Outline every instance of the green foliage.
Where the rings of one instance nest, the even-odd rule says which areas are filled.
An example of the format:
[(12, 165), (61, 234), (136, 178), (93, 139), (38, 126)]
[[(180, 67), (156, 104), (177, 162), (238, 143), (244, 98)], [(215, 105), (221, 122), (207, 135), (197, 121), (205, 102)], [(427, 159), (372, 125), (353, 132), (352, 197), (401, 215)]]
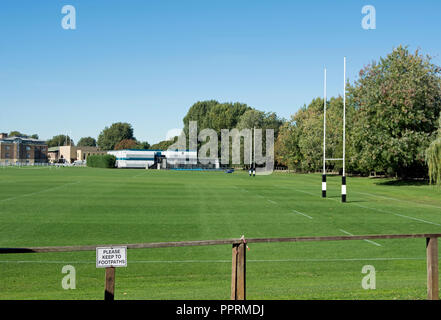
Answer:
[(178, 138), (178, 136), (175, 136), (173, 139), (161, 141), (160, 142), (155, 144), (151, 146), (150, 145), (150, 149), (155, 150), (166, 150), (173, 144), (177, 142)]
[(432, 64), (430, 57), (424, 57), (416, 51), (413, 55), (405, 48), (400, 46), (385, 58), (381, 58), (379, 63), (373, 63), (360, 71), (360, 77), (353, 86), (349, 87), (349, 101), (356, 109), (352, 134), (352, 155), (361, 172), (380, 171), (403, 177), (419, 175), (424, 175), (425, 170), (424, 153), (431, 140), (436, 127), (436, 122), (441, 109), (440, 68)]
[(114, 155), (106, 154), (97, 154), (95, 155), (91, 155), (87, 157), (87, 167), (106, 168), (115, 168), (116, 158)]
[(146, 141), (140, 142), (142, 141), (137, 141), (137, 143), (134, 148), (135, 149), (150, 149), (150, 144)]
[(274, 150), (275, 154), (275, 159), (278, 164), (286, 166), (290, 169), (296, 169), (300, 167), (299, 165), (302, 160), (302, 155), (298, 144), (299, 138), (299, 131), (295, 126), (292, 118), (291, 121), (285, 123), (280, 127), (279, 134), (276, 141)]
[(77, 146), (82, 147), (96, 147), (97, 144), (95, 139), (91, 137), (83, 137), (78, 141)]
[(114, 150), (115, 150), (134, 149), (137, 144), (136, 140), (130, 139), (126, 139), (122, 140), (115, 145)]
[(437, 184), (441, 186), (441, 114), (439, 120), (438, 130), (438, 134), (437, 138), (433, 141), (431, 143), (425, 152), (425, 156), (426, 162), (428, 166), (428, 171), (429, 179), (431, 184)]
[(150, 145), (148, 142), (139, 142), (133, 139), (124, 139), (115, 145), (114, 150), (134, 149), (149, 149)]
[(49, 140), (47, 142), (48, 147), (54, 147), (63, 146), (74, 145), (74, 141), (68, 136), (61, 134), (55, 136)]
[[(275, 157), (277, 162), (290, 168), (305, 172), (312, 172), (321, 170), (323, 162), (323, 115), (324, 101), (320, 98), (315, 98), (308, 106), (304, 106), (292, 117), (290, 121), (283, 124), (278, 135), (275, 146)], [(342, 126), (343, 100), (341, 96), (337, 98), (332, 98), (327, 102), (326, 153), (328, 158), (340, 158), (342, 154), (343, 130)], [(328, 169), (340, 170), (342, 166), (341, 162), (327, 162)], [(347, 105), (347, 122), (350, 123), (351, 116), (348, 112), (352, 108)]]
[(441, 136), (435, 140), (431, 143), (426, 151), (426, 159), (428, 166), (429, 175), (430, 183), (437, 184), (441, 186)]
[(221, 129), (231, 129), (236, 127), (240, 118), (247, 110), (251, 110), (251, 108), (245, 104), (237, 103), (220, 103), (215, 100), (196, 102), (189, 110), (183, 120), (184, 124), (184, 128), (183, 131), (188, 138), (189, 130), (189, 121), (197, 121), (198, 128), (198, 132), (206, 128), (210, 128), (215, 130), (220, 138)]
[(99, 147), (103, 150), (112, 150), (115, 148), (116, 144), (125, 139), (136, 140), (133, 134), (133, 129), (131, 124), (118, 122), (119, 123), (114, 123), (109, 127), (105, 127), (99, 136), (97, 142)]
[[(189, 130), (189, 121), (197, 121), (198, 129), (198, 135), (201, 130), (208, 128), (213, 129), (217, 134), (219, 140), (218, 143), (219, 149), (221, 146), (221, 130), (224, 129), (230, 130), (236, 128), (240, 130), (245, 129), (250, 129), (254, 128), (263, 129), (263, 134), (265, 129), (273, 129), (276, 137), (280, 127), (283, 122), (275, 113), (266, 113), (252, 108), (245, 104), (239, 103), (220, 103), (214, 100), (196, 102), (189, 110), (184, 119), (184, 127), (183, 132), (188, 138)], [(265, 133), (263, 136), (263, 153), (265, 150)], [(199, 148), (202, 143), (198, 143)], [(233, 155), (230, 152), (230, 157)], [(243, 145), (243, 141), (240, 143)]]
[(24, 134), (18, 131), (12, 131), (7, 135), (10, 137), (17, 137), (26, 138), (39, 139), (39, 138), (38, 134), (34, 134), (30, 135)]

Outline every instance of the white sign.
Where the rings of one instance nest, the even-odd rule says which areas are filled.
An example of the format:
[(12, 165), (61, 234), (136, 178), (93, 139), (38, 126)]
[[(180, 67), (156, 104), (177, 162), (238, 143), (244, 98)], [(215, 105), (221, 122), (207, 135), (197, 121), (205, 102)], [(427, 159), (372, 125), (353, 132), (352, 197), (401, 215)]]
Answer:
[(127, 247), (97, 247), (96, 250), (96, 268), (119, 267), (127, 267)]

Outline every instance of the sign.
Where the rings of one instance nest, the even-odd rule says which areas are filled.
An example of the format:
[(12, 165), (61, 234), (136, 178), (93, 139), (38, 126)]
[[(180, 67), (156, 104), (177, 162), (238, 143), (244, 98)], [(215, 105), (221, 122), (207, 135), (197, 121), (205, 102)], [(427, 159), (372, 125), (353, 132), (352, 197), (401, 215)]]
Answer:
[(122, 267), (127, 267), (127, 247), (96, 247), (96, 268)]

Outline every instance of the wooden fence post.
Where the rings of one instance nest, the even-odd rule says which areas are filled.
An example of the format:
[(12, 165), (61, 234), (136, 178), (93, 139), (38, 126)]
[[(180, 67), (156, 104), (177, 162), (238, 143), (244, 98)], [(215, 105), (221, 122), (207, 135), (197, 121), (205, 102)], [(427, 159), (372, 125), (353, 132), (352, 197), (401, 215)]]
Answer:
[(231, 300), (246, 300), (246, 246), (243, 242), (239, 244), (233, 244), (232, 253), (232, 272), (231, 295)]
[(426, 243), (427, 265), (427, 284), (428, 300), (439, 300), (439, 287), (438, 264), (438, 237), (431, 237), (426, 239)]
[(109, 267), (104, 269), (106, 270), (105, 274), (105, 298), (104, 296), (105, 301), (113, 301), (114, 299), (115, 276), (115, 268), (113, 267)]

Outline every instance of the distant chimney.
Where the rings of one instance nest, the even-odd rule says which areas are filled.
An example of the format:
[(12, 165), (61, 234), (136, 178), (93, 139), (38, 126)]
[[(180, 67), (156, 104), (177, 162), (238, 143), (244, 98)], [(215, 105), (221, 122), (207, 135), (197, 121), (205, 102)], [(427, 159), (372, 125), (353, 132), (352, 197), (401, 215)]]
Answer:
[(8, 137), (8, 134), (6, 133), (0, 133), (0, 139), (3, 139)]

